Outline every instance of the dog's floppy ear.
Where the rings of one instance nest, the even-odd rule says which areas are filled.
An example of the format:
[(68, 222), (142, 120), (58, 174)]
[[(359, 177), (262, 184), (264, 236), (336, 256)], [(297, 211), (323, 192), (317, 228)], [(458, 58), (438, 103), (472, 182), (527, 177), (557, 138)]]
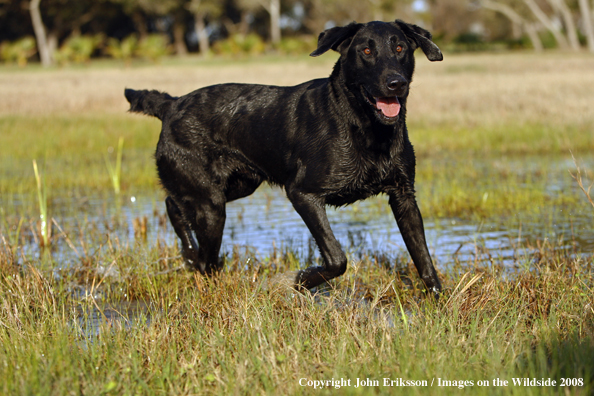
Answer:
[(416, 45), (415, 49), (420, 47), (430, 61), (440, 61), (444, 59), (441, 51), (437, 45), (432, 42), (432, 36), (430, 32), (416, 25), (406, 23), (400, 20), (396, 20), (395, 23), (412, 43)]
[(318, 48), (309, 55), (315, 57), (323, 54), (329, 50), (339, 51), (339, 47), (354, 36), (361, 27), (363, 25), (353, 22), (348, 25), (343, 27), (335, 27), (326, 30), (319, 35), (318, 40)]

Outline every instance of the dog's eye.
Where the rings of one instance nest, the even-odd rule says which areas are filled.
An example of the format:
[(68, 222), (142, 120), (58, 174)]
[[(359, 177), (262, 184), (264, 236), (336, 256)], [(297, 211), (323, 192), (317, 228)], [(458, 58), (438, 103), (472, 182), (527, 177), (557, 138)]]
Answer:
[(370, 55), (371, 53), (371, 49), (367, 47), (363, 49), (363, 53), (366, 55)]
[(401, 51), (402, 53), (403, 47), (400, 45), (398, 45), (396, 48), (396, 52), (400, 53)]

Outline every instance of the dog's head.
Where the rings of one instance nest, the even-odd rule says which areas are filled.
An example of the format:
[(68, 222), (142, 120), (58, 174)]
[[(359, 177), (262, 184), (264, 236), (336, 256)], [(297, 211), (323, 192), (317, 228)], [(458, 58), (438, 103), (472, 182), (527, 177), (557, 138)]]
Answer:
[(341, 54), (339, 61), (345, 84), (349, 89), (381, 123), (391, 125), (396, 123), (401, 112), (401, 107), (406, 101), (414, 69), (414, 51), (420, 47), (430, 61), (441, 61), (443, 57), (441, 51), (431, 40), (431, 33), (417, 26), (398, 20), (394, 22), (370, 22), (365, 24), (353, 23), (343, 27), (334, 27), (319, 34), (317, 49), (309, 55), (316, 57), (331, 49)]

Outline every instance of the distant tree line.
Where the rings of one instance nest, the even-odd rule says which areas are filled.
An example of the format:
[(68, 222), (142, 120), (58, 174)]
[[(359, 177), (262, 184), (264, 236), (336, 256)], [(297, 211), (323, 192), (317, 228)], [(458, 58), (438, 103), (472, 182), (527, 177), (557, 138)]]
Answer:
[(555, 44), (558, 48), (578, 51), (584, 43), (590, 52), (594, 52), (594, 7), (590, 0), (475, 0), (473, 4), (484, 9), (493, 11), (497, 14), (505, 17), (511, 25), (511, 31), (514, 37), (518, 39), (524, 34), (528, 36), (534, 49), (540, 52), (544, 47), (541, 32), (546, 31), (550, 37), (553, 37)]
[[(144, 44), (147, 56), (165, 51), (182, 56), (190, 52), (210, 53), (212, 43), (235, 37), (254, 37), (267, 43), (268, 48), (277, 48), (286, 37), (315, 36), (325, 28), (354, 21), (387, 20), (399, 18), (422, 25), (432, 31), (440, 44), (469, 49), (479, 49), (494, 43), (502, 43), (507, 47), (531, 47), (538, 51), (548, 47), (572, 50), (587, 49), (594, 53), (594, 0), (0, 0), (0, 31), (1, 55), (5, 59), (25, 59), (37, 56), (44, 65), (49, 65), (64, 57), (75, 57), (77, 53), (82, 59), (97, 55), (97, 50), (102, 44), (105, 53), (124, 58), (135, 55)], [(164, 41), (147, 40), (153, 34), (159, 34)], [(158, 45), (166, 47), (157, 50)]]

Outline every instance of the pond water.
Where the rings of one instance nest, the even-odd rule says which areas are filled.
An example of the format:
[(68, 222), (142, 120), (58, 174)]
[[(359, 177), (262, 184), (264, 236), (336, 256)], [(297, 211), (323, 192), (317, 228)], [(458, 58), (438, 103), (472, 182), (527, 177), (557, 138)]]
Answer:
[[(438, 266), (446, 266), (455, 261), (488, 261), (494, 259), (513, 270), (527, 252), (526, 246), (547, 239), (557, 244), (562, 239), (561, 246), (572, 247), (578, 253), (591, 254), (594, 250), (594, 235), (592, 228), (594, 209), (585, 204), (574, 208), (551, 208), (544, 216), (523, 216), (519, 214), (509, 217), (486, 220), (451, 218), (425, 219), (426, 236), (431, 253)], [(53, 226), (54, 241), (51, 249), (53, 258), (61, 269), (78, 263), (83, 250), (98, 253), (105, 245), (106, 235), (128, 246), (135, 243), (147, 244), (148, 249), (160, 241), (171, 247), (178, 242), (166, 214), (161, 192), (156, 191), (151, 195), (102, 198), (66, 198), (54, 199), (51, 204), (51, 214), (60, 228)], [(319, 254), (307, 228), (286, 197), (282, 189), (265, 186), (249, 197), (227, 204), (227, 218), (221, 254), (229, 254), (235, 249), (244, 250), (260, 259), (266, 259), (275, 249), (290, 250), (309, 261), (319, 259)], [(386, 196), (378, 196), (348, 207), (327, 209), (332, 229), (351, 259), (356, 259), (365, 254), (382, 254), (390, 257), (407, 252), (393, 216), (389, 210)], [(30, 235), (22, 246), (24, 256), (34, 258), (40, 254), (39, 246)], [(72, 236), (78, 232), (82, 235), (95, 235), (95, 242)], [(20, 201), (16, 198), (12, 201), (18, 206)], [(68, 240), (61, 230), (70, 236)], [(147, 232), (138, 232), (143, 227)]]
[[(535, 168), (556, 169), (554, 176), (545, 174), (546, 182), (541, 184), (549, 197), (571, 193), (579, 197), (577, 203), (564, 207), (549, 206), (531, 214), (517, 213), (503, 217), (482, 219), (471, 214), (464, 218), (431, 218), (425, 215), (425, 230), (430, 251), (437, 267), (443, 270), (457, 262), (484, 264), (496, 263), (511, 272), (530, 265), (530, 252), (540, 243), (548, 239), (555, 248), (571, 248), (572, 254), (590, 256), (594, 251), (594, 233), (592, 229), (594, 211), (566, 171), (572, 167), (566, 160), (544, 166), (536, 160), (523, 159), (506, 165), (518, 172), (533, 172)], [(158, 245), (175, 246), (179, 243), (166, 215), (163, 192), (157, 190), (139, 194), (116, 197), (112, 194), (76, 197), (54, 195), (50, 202), (50, 215), (55, 219), (50, 256), (55, 275), (59, 277), (62, 270), (80, 266), (82, 256), (92, 257), (98, 273), (107, 275), (114, 257), (108, 250), (111, 244), (127, 249), (134, 247), (134, 260), (140, 264), (156, 258), (136, 253), (153, 249)], [(303, 264), (320, 259), (317, 249), (306, 226), (291, 205), (282, 189), (263, 186), (251, 196), (228, 204), (226, 224), (221, 254), (230, 255), (235, 251), (264, 261), (276, 251), (293, 251)], [(407, 261), (409, 257), (385, 196), (379, 196), (347, 207), (327, 210), (332, 229), (352, 261), (367, 255), (381, 255), (393, 262), (398, 258)], [(102, 301), (101, 296), (85, 285), (72, 285), (72, 290), (83, 302), (91, 296), (100, 305), (78, 307), (77, 320), (73, 325), (89, 340), (100, 331), (103, 323), (115, 323), (126, 328), (150, 321), (147, 307), (141, 302), (126, 302), (122, 304)], [(48, 258), (48, 252), (39, 248), (34, 231), (37, 206), (33, 196), (4, 196), (0, 197), (2, 212), (1, 236), (20, 248), (19, 261), (37, 262), (41, 256)], [(438, 188), (438, 184), (427, 183), (420, 193), (431, 194), (431, 188)], [(479, 162), (472, 165), (488, 175), (488, 165)], [(482, 187), (471, 187), (471, 194), (483, 194)], [(494, 177), (491, 182), (496, 189), (502, 182)], [(17, 226), (22, 221), (16, 244)]]

